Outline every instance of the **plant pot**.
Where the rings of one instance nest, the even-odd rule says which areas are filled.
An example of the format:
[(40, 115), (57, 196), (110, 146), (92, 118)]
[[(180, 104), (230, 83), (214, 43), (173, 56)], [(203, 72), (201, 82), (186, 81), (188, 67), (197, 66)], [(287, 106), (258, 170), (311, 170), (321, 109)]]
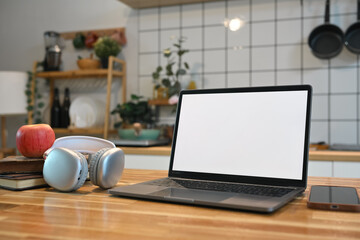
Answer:
[(135, 129), (119, 129), (118, 132), (120, 139), (133, 140), (157, 140), (160, 134), (160, 130), (158, 129), (142, 129), (138, 136), (135, 130)]

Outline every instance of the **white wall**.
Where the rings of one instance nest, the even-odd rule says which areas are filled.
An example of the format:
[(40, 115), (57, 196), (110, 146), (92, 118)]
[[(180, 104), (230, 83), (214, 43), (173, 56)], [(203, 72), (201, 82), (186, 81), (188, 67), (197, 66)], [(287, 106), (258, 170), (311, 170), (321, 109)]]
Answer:
[[(360, 110), (359, 93), (360, 64), (359, 57), (344, 49), (340, 55), (330, 60), (319, 60), (312, 55), (307, 44), (307, 38), (311, 30), (316, 26), (323, 23), (324, 0), (303, 0), (302, 7), (299, 0), (252, 0), (224, 1), (137, 10), (133, 10), (117, 0), (65, 0), (61, 1), (49, 0), (0, 0), (0, 70), (31, 70), (33, 60), (42, 60), (44, 56), (43, 32), (49, 30), (54, 30), (59, 32), (118, 27), (126, 27), (128, 43), (121, 55), (128, 62), (128, 94), (138, 93), (151, 98), (152, 92), (152, 84), (151, 73), (158, 64), (163, 63), (162, 50), (172, 44), (169, 40), (171, 35), (182, 35), (188, 38), (185, 46), (191, 50), (186, 57), (191, 67), (192, 77), (201, 88), (294, 84), (312, 83), (314, 90), (313, 112), (311, 134), (311, 141), (325, 141), (329, 143), (339, 143), (360, 144), (359, 114)], [(345, 31), (348, 26), (356, 20), (356, 0), (332, 0), (331, 21)], [(224, 18), (241, 17), (248, 23), (239, 32), (230, 32), (222, 26)], [(69, 40), (63, 56), (65, 70), (77, 68), (75, 62), (78, 52), (73, 49)], [(24, 120), (16, 118), (9, 121), (9, 146), (15, 146), (15, 131)], [(81, 86), (74, 90), (73, 94), (79, 94), (85, 86)], [(189, 75), (184, 78), (184, 85), (190, 79)]]

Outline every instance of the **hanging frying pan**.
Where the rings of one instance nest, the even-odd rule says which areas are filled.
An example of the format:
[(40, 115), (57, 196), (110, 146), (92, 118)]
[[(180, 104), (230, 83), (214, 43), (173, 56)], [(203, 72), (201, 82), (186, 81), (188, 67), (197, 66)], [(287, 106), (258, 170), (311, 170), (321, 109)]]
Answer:
[(357, 22), (354, 23), (346, 30), (345, 35), (345, 45), (349, 51), (350, 51), (356, 54), (360, 54), (360, 0), (358, 0), (357, 13)]
[(340, 28), (335, 25), (330, 24), (330, 0), (326, 0), (325, 17), (325, 23), (317, 27), (311, 32), (309, 36), (308, 43), (311, 49), (313, 54), (317, 57), (323, 59), (329, 59), (338, 55), (341, 51), (343, 47), (344, 34)]

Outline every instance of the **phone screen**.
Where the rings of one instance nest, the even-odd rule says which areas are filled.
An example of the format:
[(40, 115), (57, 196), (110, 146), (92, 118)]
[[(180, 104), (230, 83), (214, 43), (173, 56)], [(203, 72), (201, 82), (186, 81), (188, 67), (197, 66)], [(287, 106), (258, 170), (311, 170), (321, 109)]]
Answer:
[(352, 187), (346, 187), (326, 186), (312, 186), (309, 199), (310, 202), (323, 203), (344, 204), (349, 204), (353, 205), (360, 204), (360, 202), (356, 189)]

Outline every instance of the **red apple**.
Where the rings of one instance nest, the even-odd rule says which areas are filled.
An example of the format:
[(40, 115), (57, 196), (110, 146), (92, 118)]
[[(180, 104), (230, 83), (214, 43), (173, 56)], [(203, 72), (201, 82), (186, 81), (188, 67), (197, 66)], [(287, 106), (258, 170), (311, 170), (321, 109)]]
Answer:
[(24, 125), (18, 129), (16, 136), (16, 144), (18, 149), (22, 155), (26, 157), (33, 158), (42, 157), (45, 151), (50, 148), (53, 144), (55, 140), (55, 134), (52, 128), (47, 124), (31, 124), (29, 125)]

